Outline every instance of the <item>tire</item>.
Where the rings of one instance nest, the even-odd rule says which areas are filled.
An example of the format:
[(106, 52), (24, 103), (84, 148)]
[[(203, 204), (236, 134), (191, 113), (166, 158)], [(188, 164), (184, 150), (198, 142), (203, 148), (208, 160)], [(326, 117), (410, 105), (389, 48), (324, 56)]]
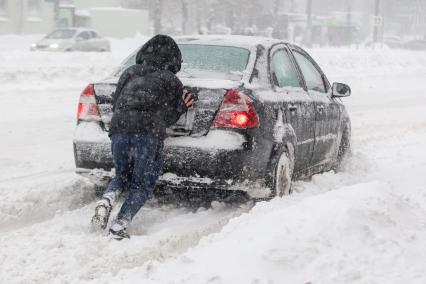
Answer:
[(293, 155), (288, 153), (288, 150), (282, 152), (275, 166), (273, 176), (273, 197), (281, 197), (287, 195), (291, 193), (292, 178), (294, 166), (294, 162)]
[(332, 169), (336, 172), (342, 171), (342, 165), (345, 160), (350, 154), (351, 153), (350, 132), (349, 127), (345, 127), (344, 131), (343, 132), (341, 141), (339, 147), (336, 160), (334, 164)]

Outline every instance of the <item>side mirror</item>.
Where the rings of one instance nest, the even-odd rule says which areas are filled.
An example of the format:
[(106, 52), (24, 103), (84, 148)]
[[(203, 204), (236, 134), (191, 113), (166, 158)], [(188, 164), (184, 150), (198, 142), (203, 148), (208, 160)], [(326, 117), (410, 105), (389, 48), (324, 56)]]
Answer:
[(79, 37), (77, 37), (76, 40), (76, 42), (80, 42), (84, 40), (83, 38)]
[(347, 97), (351, 95), (351, 88), (347, 85), (342, 83), (338, 83), (334, 82), (332, 86), (332, 96), (335, 97)]

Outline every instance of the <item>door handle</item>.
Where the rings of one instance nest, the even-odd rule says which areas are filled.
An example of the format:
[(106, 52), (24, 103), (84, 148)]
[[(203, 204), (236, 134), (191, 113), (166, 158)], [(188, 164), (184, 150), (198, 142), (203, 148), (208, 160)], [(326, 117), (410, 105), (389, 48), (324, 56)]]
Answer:
[(291, 113), (296, 113), (298, 109), (298, 107), (294, 105), (289, 105), (288, 107), (288, 111)]

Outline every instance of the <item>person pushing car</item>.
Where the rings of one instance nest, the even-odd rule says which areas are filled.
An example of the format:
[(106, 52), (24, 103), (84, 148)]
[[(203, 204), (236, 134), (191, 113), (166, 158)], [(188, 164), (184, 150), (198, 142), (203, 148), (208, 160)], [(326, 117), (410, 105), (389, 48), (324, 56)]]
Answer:
[(136, 64), (124, 71), (119, 80), (113, 98), (113, 114), (110, 126), (110, 136), (112, 144), (112, 152), (115, 171), (115, 175), (95, 209), (95, 213), (92, 219), (92, 226), (96, 229), (105, 229), (112, 209), (117, 199), (123, 191), (128, 191), (129, 193), (109, 231), (110, 235), (117, 239), (130, 238), (127, 229), (133, 218), (148, 199), (153, 191), (162, 169), (164, 156), (163, 151), (166, 129), (175, 123), (183, 113), (192, 108), (194, 100), (191, 93), (184, 92), (183, 85), (176, 75), (180, 71), (182, 58), (178, 45), (171, 37), (164, 35), (156, 35), (143, 45), (136, 55)]

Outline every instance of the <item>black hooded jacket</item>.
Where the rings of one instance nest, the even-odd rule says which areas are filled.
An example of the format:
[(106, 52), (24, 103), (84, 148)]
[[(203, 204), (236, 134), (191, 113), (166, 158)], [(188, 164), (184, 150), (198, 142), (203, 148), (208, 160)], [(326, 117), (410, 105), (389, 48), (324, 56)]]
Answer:
[(121, 76), (117, 85), (116, 91), (113, 95), (113, 114), (110, 126), (110, 134), (119, 133), (143, 133), (152, 134), (162, 139), (166, 137), (166, 128), (174, 124), (187, 109), (181, 97), (183, 92), (183, 86), (181, 82), (175, 74), (180, 71), (181, 65), (181, 53), (176, 43), (171, 37), (163, 35), (157, 35), (144, 44), (137, 54), (136, 59), (136, 64), (128, 68)]

